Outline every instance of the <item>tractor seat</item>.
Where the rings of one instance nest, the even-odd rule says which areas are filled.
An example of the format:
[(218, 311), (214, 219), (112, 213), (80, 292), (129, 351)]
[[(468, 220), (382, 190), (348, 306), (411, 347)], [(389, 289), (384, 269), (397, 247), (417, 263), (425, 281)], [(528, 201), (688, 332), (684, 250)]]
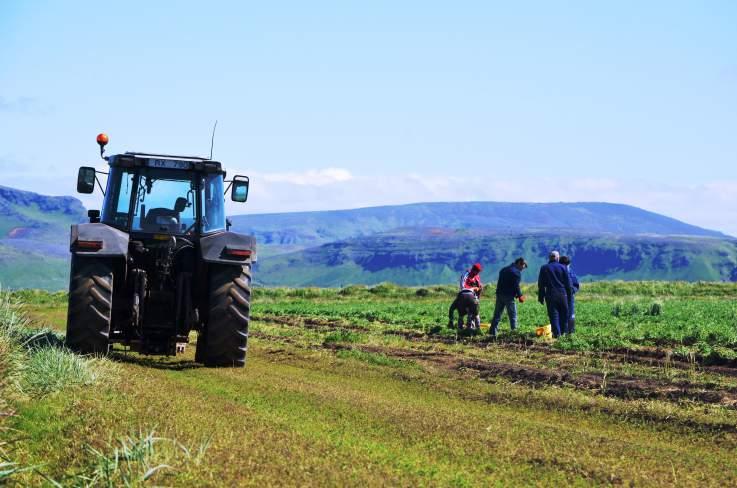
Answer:
[(176, 201), (174, 209), (164, 208), (154, 208), (149, 210), (146, 214), (144, 222), (144, 226), (145, 230), (154, 231), (177, 231), (180, 223), (180, 212), (186, 208), (187, 202), (185, 198), (179, 197)]
[(162, 224), (175, 223), (175, 224), (179, 222), (179, 212), (170, 209), (164, 208), (153, 208), (148, 211), (145, 220), (145, 225), (157, 225)]

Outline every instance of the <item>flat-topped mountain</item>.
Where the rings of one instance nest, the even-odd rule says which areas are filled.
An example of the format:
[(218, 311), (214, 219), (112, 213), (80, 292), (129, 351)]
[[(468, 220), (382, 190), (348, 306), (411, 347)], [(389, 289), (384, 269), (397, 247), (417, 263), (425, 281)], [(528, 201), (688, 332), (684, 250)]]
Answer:
[(459, 202), (455, 203), (421, 203), (408, 205), (375, 207), (345, 210), (244, 215), (232, 217), (235, 231), (255, 234), (260, 244), (273, 245), (310, 246), (402, 228), (418, 227), (456, 229), (478, 229), (509, 233), (559, 231), (593, 234), (639, 235), (644, 234), (726, 237), (724, 234), (685, 223), (675, 219), (628, 205), (604, 203), (515, 203), (493, 202)]

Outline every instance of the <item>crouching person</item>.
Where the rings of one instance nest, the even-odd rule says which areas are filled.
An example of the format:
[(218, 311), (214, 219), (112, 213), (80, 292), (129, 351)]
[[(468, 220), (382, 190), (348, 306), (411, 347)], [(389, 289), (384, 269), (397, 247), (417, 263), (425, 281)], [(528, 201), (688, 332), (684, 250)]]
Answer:
[[(479, 328), (480, 324), (479, 309), (479, 298), (483, 289), (483, 284), (481, 283), (480, 274), (483, 269), (481, 263), (475, 263), (471, 268), (462, 274), (459, 283), (459, 292), (449, 311), (449, 327), (453, 327), (453, 314), (456, 309), (459, 313), (459, 329), (461, 329), (463, 324), (462, 319), (463, 315), (467, 315), (467, 321), (469, 329), (475, 330)], [(473, 311), (473, 315), (469, 314)]]
[(464, 316), (465, 316), (468, 328), (473, 330), (478, 328), (479, 301), (472, 289), (462, 289), (457, 295), (449, 310), (449, 319), (448, 328), (454, 328), (454, 312), (458, 311), (458, 317), (457, 328), (462, 331), (463, 327)]

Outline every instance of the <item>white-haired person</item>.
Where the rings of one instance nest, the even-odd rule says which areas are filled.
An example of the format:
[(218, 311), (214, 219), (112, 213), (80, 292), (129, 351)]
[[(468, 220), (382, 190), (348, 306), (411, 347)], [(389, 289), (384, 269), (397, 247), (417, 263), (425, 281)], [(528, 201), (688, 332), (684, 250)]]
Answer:
[(567, 331), (567, 324), (569, 315), (568, 306), (572, 293), (572, 289), (570, 275), (567, 268), (559, 262), (560, 256), (559, 251), (552, 251), (549, 255), (549, 262), (541, 267), (538, 280), (538, 301), (542, 304), (546, 304), (553, 335), (556, 338)]

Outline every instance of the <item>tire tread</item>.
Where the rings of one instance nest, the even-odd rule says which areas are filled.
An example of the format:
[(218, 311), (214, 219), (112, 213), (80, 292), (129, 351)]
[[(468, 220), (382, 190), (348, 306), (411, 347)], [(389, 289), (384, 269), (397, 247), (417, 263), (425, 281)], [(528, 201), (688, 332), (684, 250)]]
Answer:
[(72, 350), (86, 354), (106, 354), (109, 349), (109, 335), (112, 313), (113, 287), (113, 266), (110, 262), (94, 258), (84, 258), (75, 256), (72, 260), (67, 323), (66, 344)]
[(207, 367), (241, 367), (245, 366), (247, 352), (248, 330), (250, 319), (251, 276), (250, 263), (242, 266), (222, 265), (213, 265), (210, 271), (210, 281), (209, 308), (204, 329), (198, 336), (197, 356)]

